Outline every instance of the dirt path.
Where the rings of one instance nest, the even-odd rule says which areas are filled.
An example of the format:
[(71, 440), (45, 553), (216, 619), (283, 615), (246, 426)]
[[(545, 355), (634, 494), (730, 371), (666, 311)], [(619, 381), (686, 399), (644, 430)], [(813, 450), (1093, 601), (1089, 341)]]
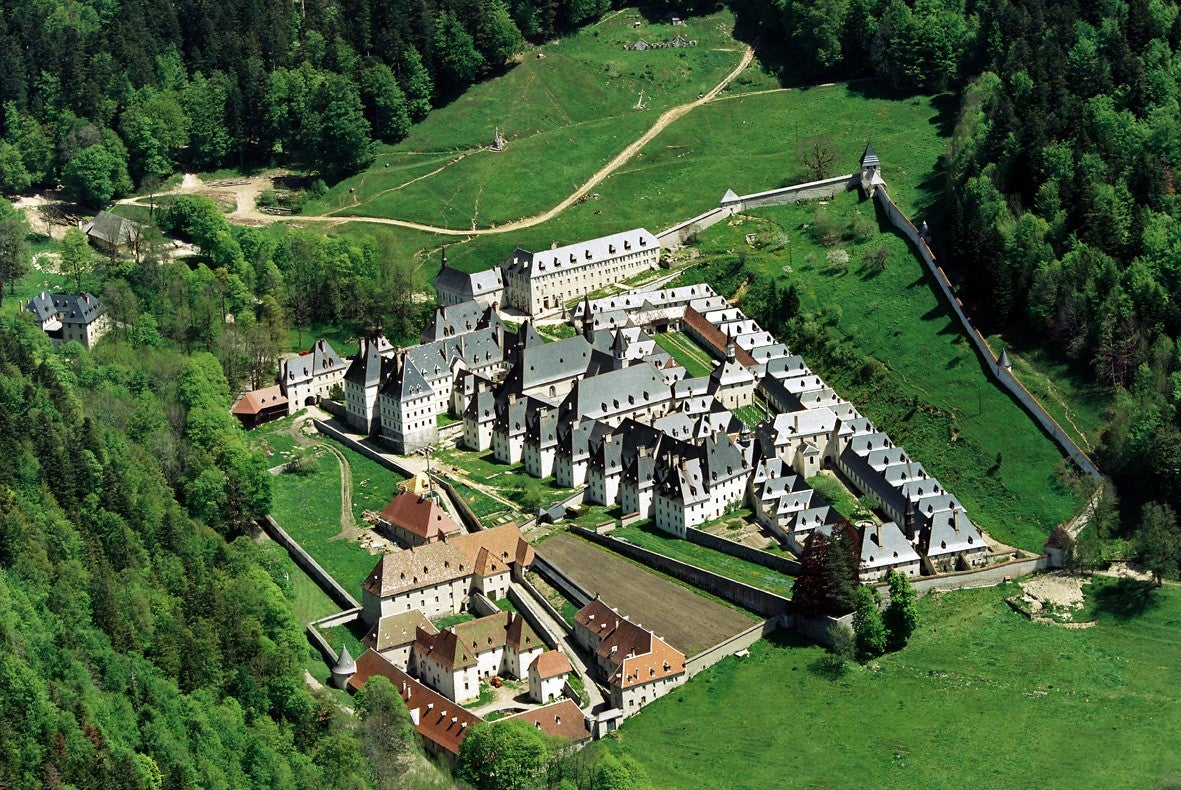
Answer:
[(327, 443), (314, 441), (308, 438), (303, 432), (303, 426), (307, 424), (308, 420), (302, 420), (297, 422), (293, 422), (288, 431), (294, 442), (301, 447), (308, 448), (317, 448), (326, 450), (335, 457), (339, 465), (341, 481), (341, 508), (340, 521), (341, 531), (340, 536), (347, 538), (357, 538), (359, 531), (353, 517), (352, 504), (352, 495), (353, 485), (350, 465), (346, 457), (336, 448)]
[[(179, 186), (156, 195), (199, 194), (234, 202), (235, 210), (226, 217), (237, 224), (260, 225), (283, 221), (312, 222), (331, 225), (346, 222), (359, 222), (398, 226), (435, 234), (466, 237), (513, 232), (547, 222), (572, 205), (630, 160), (644, 147), (672, 123), (696, 108), (713, 100), (753, 61), (753, 49), (746, 47), (738, 65), (707, 93), (694, 101), (671, 108), (661, 115), (647, 131), (601, 168), (562, 202), (542, 213), (490, 228), (454, 229), (389, 218), (329, 215), (325, 216), (273, 215), (259, 211), (254, 202), (263, 190), (273, 187), (273, 174), (245, 178), (226, 185), (204, 182), (195, 174), (185, 174)], [(143, 196), (121, 199), (120, 204), (142, 205), (147, 198)]]

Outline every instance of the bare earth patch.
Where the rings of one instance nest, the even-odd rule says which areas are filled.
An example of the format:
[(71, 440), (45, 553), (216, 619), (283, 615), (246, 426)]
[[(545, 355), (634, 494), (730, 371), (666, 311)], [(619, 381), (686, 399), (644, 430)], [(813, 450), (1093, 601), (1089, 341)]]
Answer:
[(1083, 585), (1089, 583), (1089, 579), (1062, 571), (1058, 571), (1035, 576), (1021, 584), (1023, 594), (1018, 598), (1033, 619), (1054, 621), (1076, 628), (1087, 628), (1095, 623), (1070, 623), (1073, 612), (1082, 608), (1084, 603)]

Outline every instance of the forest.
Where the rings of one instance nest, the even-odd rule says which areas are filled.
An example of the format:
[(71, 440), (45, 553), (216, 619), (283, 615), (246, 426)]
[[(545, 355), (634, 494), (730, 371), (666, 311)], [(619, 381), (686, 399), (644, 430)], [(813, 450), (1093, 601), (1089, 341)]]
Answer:
[(1175, 180), (1181, 157), (1181, 24), (1177, 4), (1163, 0), (1109, 0), (1095, 4), (1065, 0), (889, 0), (782, 0), (762, 9), (763, 30), (776, 30), (790, 43), (781, 68), (816, 76), (879, 77), (897, 92), (954, 90), (959, 96), (959, 117), (942, 164), (944, 197), (923, 216), (935, 230), (935, 248), (982, 326), (1028, 338), (1070, 362), (1080, 376), (1096, 379), (1114, 392), (1098, 460), (1114, 481), (1123, 507), (1110, 535), (1135, 538), (1140, 552), (1172, 576), (1181, 564), (1181, 533), (1175, 515), (1181, 505), (1181, 250), (1181, 205)]
[(315, 171), (330, 179), (359, 170), (372, 160), (374, 141), (397, 141), (436, 104), (448, 101), (476, 81), (501, 72), (528, 39), (540, 41), (595, 18), (610, 7), (605, 0), (455, 0), (424, 2), (361, 0), (237, 0), (228, 3), (197, 0), (14, 0), (0, 4), (0, 191), (10, 193), (62, 183), (77, 200), (94, 206), (163, 180), (180, 168), (203, 171), (278, 163)]

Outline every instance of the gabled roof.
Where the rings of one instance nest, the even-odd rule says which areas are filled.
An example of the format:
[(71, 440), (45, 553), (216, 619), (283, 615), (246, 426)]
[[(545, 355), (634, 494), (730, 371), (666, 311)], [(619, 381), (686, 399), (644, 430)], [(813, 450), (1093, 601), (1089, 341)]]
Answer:
[(351, 363), (345, 375), (346, 381), (367, 389), (379, 386), (381, 382), (383, 369), (383, 361), (378, 340), (369, 338), (362, 338), (357, 355), (351, 358)]
[(312, 380), (316, 375), (345, 370), (345, 364), (327, 341), (323, 338), (316, 340), (309, 352), (302, 352), (298, 355), (284, 360), (280, 364), (279, 378), (283, 384), (288, 386)]
[(578, 380), (561, 406), (562, 419), (588, 418), (598, 419), (667, 401), (671, 395), (670, 389), (659, 370), (650, 363), (642, 363)]
[(88, 293), (77, 295), (59, 293), (49, 294), (43, 290), (26, 304), (25, 309), (34, 314), (41, 323), (56, 316), (64, 323), (83, 325), (89, 324), (105, 313), (105, 305), (96, 297)]
[(456, 625), (434, 635), (421, 628), (415, 634), (414, 652), (420, 656), (426, 657), (450, 670), (474, 666), (478, 663), (478, 656), (489, 651), (503, 649), (507, 646), (519, 653), (545, 648), (544, 644), (533, 629), (525, 622), (523, 617), (509, 612), (500, 612)]
[(862, 570), (868, 570), (888, 566), (918, 562), (920, 558), (918, 554), (895, 522), (891, 521), (877, 526), (866, 526), (862, 529), (860, 559)]
[(460, 746), (470, 726), (484, 720), (413, 679), (371, 648), (365, 652), (357, 662), (357, 672), (348, 680), (348, 686), (355, 691), (359, 689), (374, 675), (386, 677), (399, 692), (407, 706), (419, 735), (453, 755), (458, 755)]
[(129, 243), (140, 234), (145, 226), (109, 212), (105, 211), (100, 211), (93, 221), (86, 226), (85, 231), (88, 237), (100, 240), (115, 246), (121, 246)]
[(529, 667), (529, 672), (536, 675), (542, 680), (568, 674), (573, 671), (568, 657), (560, 650), (548, 650), (536, 658)]
[(416, 629), (421, 629), (429, 633), (437, 633), (437, 629), (429, 622), (420, 610), (415, 609), (407, 612), (382, 617), (370, 630), (362, 640), (363, 646), (380, 651), (411, 644), (415, 641)]
[(505, 564), (515, 563), (523, 567), (530, 566), (534, 557), (534, 550), (523, 537), (515, 524), (507, 524), (473, 533), (460, 535), (437, 542), (392, 552), (382, 556), (362, 585), (364, 591), (382, 597), (431, 586), (476, 574), (475, 567), (481, 551)]
[(405, 402), (432, 396), (433, 390), (417, 366), (411, 361), (407, 353), (400, 353), (395, 359), (393, 372), (387, 379), (381, 390), (382, 394), (400, 402)]
[(519, 248), (502, 265), (509, 273), (520, 272), (529, 277), (534, 277), (557, 271), (566, 271), (593, 264), (619, 256), (647, 250), (659, 250), (659, 241), (652, 233), (641, 227), (574, 244), (533, 253)]
[[(683, 320), (684, 324), (693, 329), (702, 340), (712, 348), (716, 358), (723, 358), (726, 353), (727, 338), (723, 332), (711, 323), (700, 313), (689, 306), (685, 312)], [(749, 367), (757, 364), (753, 357), (746, 351), (742, 349), (736, 349), (736, 360), (744, 366)]]
[(522, 713), (506, 717), (504, 721), (518, 719), (528, 722), (546, 734), (565, 738), (576, 744), (588, 740), (591, 736), (587, 720), (576, 704), (567, 697), (559, 701)]
[(231, 415), (255, 416), (264, 410), (286, 405), (289, 401), (281, 392), (279, 385), (274, 385), (261, 389), (245, 393), (230, 410)]
[(382, 521), (401, 528), (425, 540), (434, 540), (443, 535), (458, 535), (464, 532), (463, 527), (457, 522), (430, 496), (421, 496), (407, 491), (403, 491), (394, 496), (379, 516)]

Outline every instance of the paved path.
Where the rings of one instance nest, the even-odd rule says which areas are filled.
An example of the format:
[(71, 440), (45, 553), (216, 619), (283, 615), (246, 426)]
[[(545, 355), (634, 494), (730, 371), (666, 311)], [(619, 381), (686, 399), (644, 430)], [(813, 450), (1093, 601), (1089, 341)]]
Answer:
[(515, 589), (525, 603), (531, 614), (544, 623), (554, 634), (561, 635), (566, 654), (581, 677), (585, 686), (590, 703), (590, 712), (605, 710), (609, 706), (601, 690), (595, 681), (581, 653), (581, 649), (565, 629), (548, 614), (533, 598), (528, 589), (516, 582), (511, 582), (511, 586)]

